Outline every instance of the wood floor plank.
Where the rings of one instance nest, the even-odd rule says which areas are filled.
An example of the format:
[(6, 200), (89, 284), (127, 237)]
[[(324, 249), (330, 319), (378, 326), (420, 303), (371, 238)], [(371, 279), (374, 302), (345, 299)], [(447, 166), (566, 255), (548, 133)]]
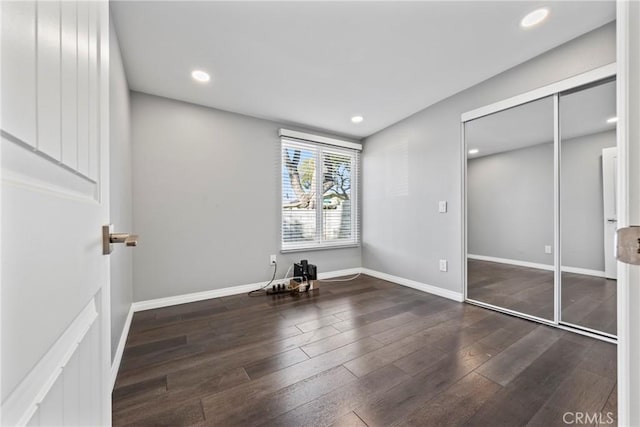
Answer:
[(153, 400), (157, 396), (164, 394), (167, 390), (167, 380), (166, 376), (160, 376), (162, 377), (155, 378), (120, 388), (114, 390), (112, 394), (112, 401), (113, 410), (117, 411), (133, 403), (130, 402)]
[(118, 406), (114, 407), (113, 416), (113, 420), (125, 420), (129, 423), (134, 423), (145, 424), (142, 420), (147, 417), (149, 413), (158, 412), (159, 409), (166, 411), (177, 409), (193, 401), (195, 397), (199, 398), (232, 388), (240, 384), (249, 382), (250, 380), (243, 368), (235, 368), (214, 376), (208, 376), (206, 380), (200, 381), (196, 383), (178, 386), (170, 384), (164, 393), (157, 393), (151, 398), (147, 396), (136, 396), (123, 400), (118, 401)]
[[(381, 348), (346, 363), (344, 366), (356, 375), (361, 377), (384, 366), (392, 363), (425, 347), (429, 350), (435, 350), (435, 354), (445, 354), (437, 348), (438, 344), (444, 339), (443, 335), (450, 335), (442, 331), (437, 324), (432, 327), (393, 342)], [(467, 340), (463, 340), (465, 345), (459, 339), (454, 347), (461, 348), (473, 344), (479, 337), (488, 334), (489, 330), (483, 330), (482, 332), (469, 336)]]
[(544, 326), (538, 326), (536, 329), (517, 341), (484, 365), (478, 369), (478, 373), (503, 386), (505, 386), (524, 370), (536, 359), (557, 341), (563, 335), (563, 331)]
[(404, 372), (410, 375), (416, 375), (436, 363), (448, 358), (450, 354), (439, 349), (433, 346), (428, 346), (422, 348), (399, 359), (394, 362), (394, 365), (399, 368)]
[(126, 418), (118, 418), (113, 421), (113, 426), (165, 426), (169, 427), (176, 426), (188, 426), (205, 420), (204, 415), (200, 401), (196, 399), (188, 404), (184, 404), (174, 409), (167, 410), (161, 408), (156, 412), (147, 413), (145, 417), (136, 419), (137, 420), (128, 423)]
[(157, 352), (146, 356), (128, 360), (122, 364), (122, 371), (137, 370), (141, 368), (147, 369), (156, 365), (161, 365), (165, 362), (189, 357), (195, 355), (205, 354), (211, 351), (222, 351), (236, 348), (260, 340), (282, 339), (303, 334), (298, 328), (293, 326), (285, 328), (264, 328), (258, 331), (254, 331), (249, 334), (226, 334), (220, 337), (208, 336), (190, 344), (173, 348), (163, 352)]
[(329, 427), (368, 427), (364, 421), (359, 418), (354, 412), (350, 412), (340, 417), (332, 423)]
[(407, 337), (438, 324), (454, 318), (460, 313), (460, 309), (457, 306), (456, 308), (449, 310), (432, 314), (432, 315), (419, 318), (412, 322), (408, 322), (393, 328), (376, 333), (373, 337), (377, 340), (385, 344), (389, 344), (400, 339)]
[(142, 356), (147, 354), (182, 346), (187, 344), (187, 338), (185, 334), (181, 336), (175, 337), (144, 344), (128, 346), (123, 353), (123, 359), (134, 358), (138, 356)]
[(217, 375), (220, 369), (241, 366), (297, 347), (302, 346), (338, 333), (336, 329), (329, 326), (308, 333), (296, 335), (283, 339), (277, 337), (266, 341), (258, 340), (246, 345), (221, 351), (212, 350), (199, 353), (183, 358), (168, 361), (155, 365), (129, 371), (120, 371), (116, 383), (116, 388), (128, 385), (164, 374), (168, 374), (171, 379), (171, 373), (175, 373), (186, 382), (197, 380), (211, 371), (217, 369), (213, 374)]
[(216, 399), (212, 400), (204, 399), (203, 404), (207, 420), (215, 425), (260, 425), (264, 423), (275, 425), (272, 419), (329, 392), (338, 388), (342, 388), (355, 381), (356, 377), (351, 374), (343, 366), (338, 366), (331, 369), (324, 371), (275, 391), (267, 387), (262, 389), (258, 392), (252, 391), (247, 400), (233, 401)]
[(333, 315), (328, 316), (317, 319), (311, 320), (301, 323), (295, 325), (303, 332), (308, 332), (322, 327), (331, 325), (336, 323), (341, 322), (341, 319)]
[(423, 304), (421, 301), (412, 301), (406, 303), (398, 304), (388, 308), (361, 315), (333, 324), (335, 328), (343, 332), (347, 330), (353, 329), (364, 326), (370, 323), (388, 318), (407, 311)]
[(357, 408), (354, 412), (369, 426), (389, 426), (401, 420), (407, 415), (417, 410), (434, 397), (445, 390), (489, 359), (484, 346), (477, 344), (459, 351), (451, 357), (443, 360), (431, 366), (416, 376), (389, 390), (379, 399)]
[(291, 350), (254, 362), (245, 366), (244, 368), (251, 380), (259, 378), (268, 374), (308, 359), (308, 357), (299, 347)]
[[(304, 334), (263, 344), (259, 346), (248, 346), (235, 352), (218, 355), (214, 353), (204, 360), (201, 359), (195, 360), (193, 364), (187, 365), (183, 363), (175, 365), (175, 369), (171, 370), (167, 369), (168, 383), (172, 386), (185, 386), (196, 383), (200, 381), (207, 380), (208, 376), (217, 376), (230, 369), (247, 366), (259, 361), (267, 359), (287, 351), (296, 350), (299, 346), (316, 339), (322, 339), (327, 333), (321, 334), (321, 329)], [(335, 329), (332, 329), (327, 332), (332, 335)]]
[(599, 414), (607, 401), (615, 384), (615, 379), (603, 377), (581, 368), (577, 368), (572, 373), (556, 390), (528, 423), (528, 425), (542, 427), (553, 425), (560, 425), (567, 422), (562, 417), (568, 412), (583, 412), (590, 415)]
[(302, 346), (301, 349), (310, 357), (314, 357), (318, 355), (335, 349), (380, 332), (398, 325), (406, 324), (419, 319), (411, 313), (401, 313), (395, 316), (375, 322), (373, 322), (359, 328), (352, 329), (312, 343)]
[(617, 378), (617, 348), (616, 344), (593, 340), (589, 340), (591, 341), (584, 359), (578, 366), (578, 368), (585, 369), (606, 378)]
[(271, 427), (306, 426), (317, 426), (331, 424), (341, 417), (350, 413), (357, 407), (373, 400), (384, 393), (410, 379), (398, 369), (390, 365), (376, 371), (330, 393), (324, 395), (277, 418), (271, 420), (264, 424)]
[(419, 427), (425, 426), (442, 427), (463, 425), (479, 408), (485, 401), (503, 387), (478, 374), (471, 372), (445, 391), (428, 402), (396, 424)]
[(381, 347), (380, 343), (371, 338), (366, 338), (350, 344), (265, 376), (251, 382), (203, 399), (205, 408), (218, 408), (224, 406), (226, 401), (237, 402), (245, 400), (251, 400), (253, 396), (257, 394), (261, 395), (281, 389), (340, 365), (361, 355)]
[(586, 351), (584, 346), (561, 338), (550, 347), (501, 390), (499, 391), (483, 405), (465, 425), (479, 426), (494, 425), (525, 425), (551, 396), (559, 386), (571, 373), (575, 367), (582, 359)]
[(602, 419), (599, 420), (598, 427), (607, 426), (617, 425), (617, 383), (613, 389), (607, 401), (603, 407), (600, 411), (602, 415)]

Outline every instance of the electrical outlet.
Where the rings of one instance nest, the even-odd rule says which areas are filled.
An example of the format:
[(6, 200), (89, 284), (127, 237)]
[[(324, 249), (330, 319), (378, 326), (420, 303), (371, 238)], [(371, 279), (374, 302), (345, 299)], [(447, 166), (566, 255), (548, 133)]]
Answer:
[(439, 209), (439, 213), (446, 213), (447, 211), (447, 201), (439, 201), (439, 205), (438, 203)]
[(552, 252), (552, 246), (550, 245), (545, 245), (544, 250), (545, 250), (545, 254), (551, 254)]
[(447, 260), (440, 260), (439, 263), (439, 270), (442, 272), (447, 272), (448, 270), (448, 264)]
[(276, 256), (277, 255), (274, 254), (270, 255), (270, 265), (275, 265), (277, 261), (276, 260)]

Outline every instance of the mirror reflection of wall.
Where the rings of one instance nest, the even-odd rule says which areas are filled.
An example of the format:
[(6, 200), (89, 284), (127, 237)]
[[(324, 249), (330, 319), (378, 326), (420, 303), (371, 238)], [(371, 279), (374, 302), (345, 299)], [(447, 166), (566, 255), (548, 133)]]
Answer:
[(468, 245), (467, 298), (553, 321), (554, 316), (554, 144), (553, 126), (554, 118), (553, 97), (548, 97), (480, 118), (465, 123), (465, 139), (469, 153), (467, 157), (467, 239)]
[(561, 322), (616, 335), (616, 264), (613, 250), (616, 225), (615, 203), (616, 113), (616, 86), (614, 81), (560, 95), (560, 127), (561, 131), (560, 154), (560, 190), (562, 266)]

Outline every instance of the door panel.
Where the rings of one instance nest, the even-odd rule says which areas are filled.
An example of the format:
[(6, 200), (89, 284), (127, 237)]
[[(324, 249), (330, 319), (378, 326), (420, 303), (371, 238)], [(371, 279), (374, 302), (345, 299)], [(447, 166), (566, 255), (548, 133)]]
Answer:
[[(109, 293), (109, 259), (102, 255), (101, 226), (108, 223), (108, 71), (108, 2), (61, 2), (42, 1), (37, 3), (2, 2), (2, 134), (1, 138), (2, 256), (2, 425), (12, 425), (19, 422), (40, 425), (76, 424), (87, 425), (107, 425), (110, 419), (109, 374), (110, 362), (108, 297)], [(29, 28), (37, 22), (37, 47)], [(5, 22), (26, 24), (17, 29)]]
[[(612, 336), (616, 336), (616, 271), (607, 271), (607, 265), (616, 264), (613, 255), (613, 234), (616, 228), (615, 219), (615, 173), (614, 161), (616, 146), (616, 124), (614, 118), (616, 114), (616, 81), (609, 81), (574, 90), (560, 95), (559, 101), (560, 121), (560, 202), (561, 270), (561, 322)], [(609, 162), (605, 153), (610, 153)]]
[(467, 297), (472, 300), (550, 321), (554, 321), (554, 144), (553, 126), (554, 110), (553, 98), (548, 97), (465, 122), (465, 136), (467, 147), (467, 206), (468, 212)]

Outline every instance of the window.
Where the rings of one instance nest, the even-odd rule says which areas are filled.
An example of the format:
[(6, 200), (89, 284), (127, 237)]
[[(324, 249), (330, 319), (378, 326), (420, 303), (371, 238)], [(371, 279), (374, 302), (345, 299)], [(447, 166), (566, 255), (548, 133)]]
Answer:
[(359, 244), (358, 198), (359, 150), (282, 138), (281, 190), (282, 202), (282, 251), (355, 245)]

